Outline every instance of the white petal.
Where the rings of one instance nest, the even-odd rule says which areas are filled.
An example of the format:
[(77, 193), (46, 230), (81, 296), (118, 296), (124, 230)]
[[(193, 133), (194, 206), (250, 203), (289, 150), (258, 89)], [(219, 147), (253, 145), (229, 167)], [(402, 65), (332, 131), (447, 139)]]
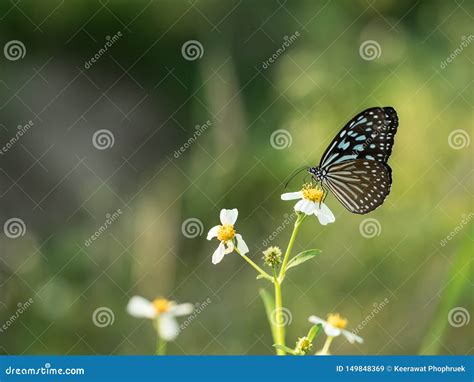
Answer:
[(220, 227), (220, 225), (218, 225), (213, 227), (209, 230), (209, 231), (207, 235), (207, 240), (210, 240), (216, 237), (217, 237), (218, 232)]
[(159, 334), (162, 339), (166, 341), (171, 341), (175, 339), (179, 333), (179, 327), (177, 321), (171, 314), (165, 313), (159, 316)]
[(327, 336), (336, 337), (340, 335), (341, 333), (341, 329), (335, 327), (329, 324), (327, 324), (322, 326)]
[(225, 247), (223, 243), (220, 243), (218, 247), (212, 256), (212, 263), (214, 264), (218, 264), (223, 258), (225, 254)]
[(144, 318), (154, 319), (157, 314), (155, 309), (152, 303), (148, 300), (142, 297), (138, 296), (133, 296), (130, 300), (127, 306), (127, 312), (131, 315), (135, 317)]
[(171, 308), (169, 312), (173, 315), (176, 316), (182, 316), (191, 314), (193, 312), (194, 308), (193, 304), (189, 303), (185, 303), (183, 304), (175, 305), (175, 306)]
[(309, 322), (313, 323), (314, 324), (323, 324), (323, 325), (327, 323), (326, 321), (319, 317), (314, 315), (313, 315), (308, 318)]
[(335, 221), (335, 217), (330, 209), (323, 203), (321, 203), (321, 206), (317, 206), (317, 207), (314, 213), (317, 216), (319, 221), (321, 225), (327, 225), (328, 223), (332, 223)]
[(342, 330), (342, 333), (351, 344), (355, 343), (353, 342), (363, 343), (363, 339), (360, 337), (348, 331), (344, 330)]
[(240, 234), (236, 234), (237, 244), (237, 248), (240, 253), (240, 254), (244, 255), (248, 253), (249, 251), (249, 249), (247, 245)]
[(237, 219), (238, 215), (238, 210), (236, 209), (229, 210), (225, 209), (222, 209), (220, 213), (220, 218), (222, 225), (227, 224), (234, 225)]
[(317, 208), (315, 203), (311, 201), (305, 199), (301, 199), (303, 200), (298, 201), (294, 209), (297, 211), (303, 212), (307, 215), (311, 215), (315, 212), (316, 208)]
[(235, 248), (235, 246), (233, 242), (231, 241), (229, 241), (226, 243), (227, 247), (225, 250), (225, 254), (228, 254), (233, 252)]
[(296, 192), (291, 192), (282, 194), (281, 197), (282, 200), (290, 200), (301, 199), (303, 196), (302, 192), (300, 191)]

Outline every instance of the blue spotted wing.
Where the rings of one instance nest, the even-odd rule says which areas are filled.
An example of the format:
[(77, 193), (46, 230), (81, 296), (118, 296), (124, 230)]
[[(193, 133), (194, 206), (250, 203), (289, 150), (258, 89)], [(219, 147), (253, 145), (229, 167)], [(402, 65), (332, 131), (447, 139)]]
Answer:
[(391, 153), (398, 124), (398, 118), (395, 110), (391, 107), (374, 107), (366, 110), (357, 115), (341, 130), (328, 147), (322, 157), (319, 167), (322, 173), (321, 182), (331, 190), (336, 197), (349, 211), (359, 214), (364, 214), (373, 210), (382, 204), (390, 191), (391, 183), (391, 167), (386, 163)]

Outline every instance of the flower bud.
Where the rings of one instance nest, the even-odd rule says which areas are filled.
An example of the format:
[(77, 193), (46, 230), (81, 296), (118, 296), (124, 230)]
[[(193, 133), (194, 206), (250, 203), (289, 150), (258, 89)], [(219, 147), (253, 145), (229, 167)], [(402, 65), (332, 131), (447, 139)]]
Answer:
[(272, 246), (263, 251), (263, 259), (265, 264), (271, 267), (276, 267), (280, 265), (281, 261), (281, 257), (282, 253), (279, 247)]
[(304, 336), (304, 337), (298, 339), (294, 351), (296, 355), (304, 355), (311, 351), (312, 347), (312, 344), (308, 337)]

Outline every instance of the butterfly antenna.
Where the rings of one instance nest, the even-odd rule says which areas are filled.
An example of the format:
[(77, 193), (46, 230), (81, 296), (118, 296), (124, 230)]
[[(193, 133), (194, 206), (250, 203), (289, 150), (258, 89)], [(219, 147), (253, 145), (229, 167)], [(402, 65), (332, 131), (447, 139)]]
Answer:
[(306, 170), (310, 167), (308, 166), (304, 166), (300, 168), (299, 168), (292, 172), (288, 179), (285, 183), (285, 184), (284, 188), (286, 189), (288, 185), (294, 178), (296, 176), (301, 172), (304, 170)]

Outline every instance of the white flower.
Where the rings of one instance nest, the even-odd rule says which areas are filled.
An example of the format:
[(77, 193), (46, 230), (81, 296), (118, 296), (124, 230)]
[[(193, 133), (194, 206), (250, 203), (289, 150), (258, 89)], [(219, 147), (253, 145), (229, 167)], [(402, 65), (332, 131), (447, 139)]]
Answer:
[(295, 211), (302, 212), (308, 215), (316, 215), (321, 225), (326, 225), (335, 221), (335, 217), (331, 211), (322, 201), (324, 194), (323, 190), (310, 184), (311, 185), (304, 185), (301, 191), (295, 192), (285, 193), (281, 195), (281, 200), (293, 200), (300, 199), (294, 207)]
[(221, 225), (214, 226), (208, 231), (207, 239), (210, 240), (216, 237), (221, 242), (213, 254), (212, 259), (212, 264), (217, 264), (222, 261), (225, 255), (231, 253), (236, 249), (235, 246), (237, 246), (237, 250), (240, 254), (244, 255), (249, 252), (248, 246), (246, 244), (241, 235), (236, 233), (234, 226), (238, 216), (238, 209), (228, 210), (223, 208), (220, 212), (220, 217)]
[(321, 324), (325, 332), (328, 337), (336, 337), (342, 334), (351, 344), (356, 343), (354, 342), (363, 343), (363, 339), (360, 337), (344, 329), (347, 324), (347, 320), (343, 318), (338, 314), (329, 314), (327, 321), (319, 317), (313, 315), (309, 317), (309, 322), (316, 324)]
[(133, 296), (130, 300), (127, 306), (127, 312), (134, 317), (142, 318), (146, 318), (154, 320), (158, 320), (158, 331), (161, 338), (166, 341), (171, 341), (175, 339), (179, 333), (179, 327), (175, 317), (180, 316), (188, 315), (195, 309), (191, 303), (177, 304), (173, 301), (162, 298), (158, 298), (152, 301), (151, 301), (139, 296)]

